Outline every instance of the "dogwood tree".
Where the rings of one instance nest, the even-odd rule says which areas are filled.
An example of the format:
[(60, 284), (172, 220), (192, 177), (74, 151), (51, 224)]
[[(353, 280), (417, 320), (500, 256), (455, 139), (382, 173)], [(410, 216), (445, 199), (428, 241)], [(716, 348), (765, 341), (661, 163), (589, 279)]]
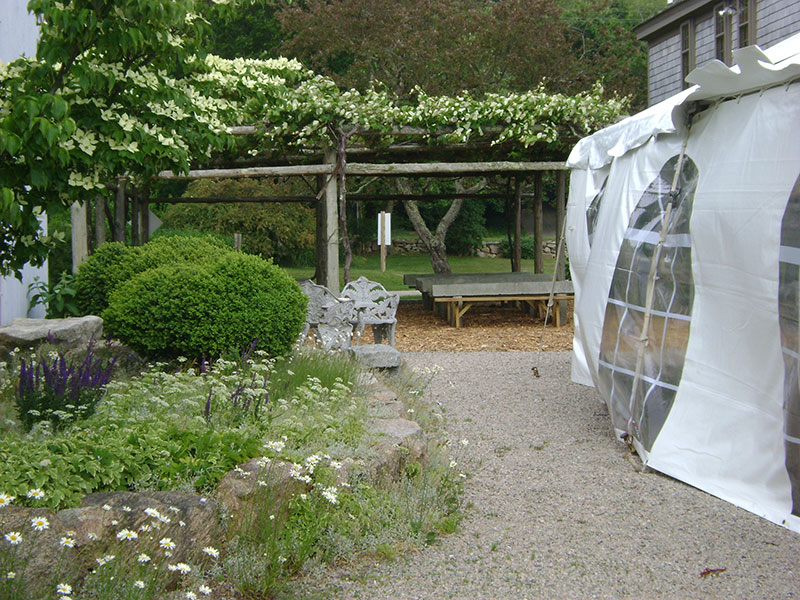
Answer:
[[(373, 88), (363, 92), (339, 89), (331, 79), (314, 74), (294, 59), (224, 59), (202, 52), (208, 11), (229, 8), (224, 0), (31, 0), (29, 7), (41, 21), (41, 36), (36, 58), (21, 58), (0, 69), (0, 272), (18, 272), (26, 262), (42, 264), (57, 235), (43, 235), (36, 216), (54, 206), (85, 200), (103, 192), (120, 174), (142, 183), (162, 170), (187, 171), (193, 162), (201, 162), (218, 152), (257, 154), (265, 149), (333, 145), (344, 135), (370, 135), (370, 143), (391, 143), (394, 131), (411, 127), (430, 143), (464, 142), (494, 129), (496, 142), (512, 142), (522, 149), (557, 143), (561, 134), (583, 135), (617, 117), (625, 101), (604, 98), (600, 87), (576, 96), (546, 94), (543, 89), (507, 95), (440, 97), (416, 90), (413, 100), (400, 102), (389, 90)], [(229, 133), (230, 126), (255, 123), (258, 134), (242, 142)]]

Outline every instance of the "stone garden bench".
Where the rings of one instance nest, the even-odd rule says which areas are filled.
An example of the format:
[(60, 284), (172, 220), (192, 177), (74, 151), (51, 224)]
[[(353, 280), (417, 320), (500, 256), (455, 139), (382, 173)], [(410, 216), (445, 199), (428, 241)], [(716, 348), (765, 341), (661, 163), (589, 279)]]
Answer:
[(399, 295), (388, 292), (381, 284), (370, 280), (362, 276), (346, 285), (341, 292), (341, 296), (352, 301), (355, 314), (353, 322), (355, 326), (357, 339), (359, 339), (366, 324), (371, 326), (375, 343), (381, 344), (385, 336), (391, 346), (395, 345), (396, 312), (399, 304)]

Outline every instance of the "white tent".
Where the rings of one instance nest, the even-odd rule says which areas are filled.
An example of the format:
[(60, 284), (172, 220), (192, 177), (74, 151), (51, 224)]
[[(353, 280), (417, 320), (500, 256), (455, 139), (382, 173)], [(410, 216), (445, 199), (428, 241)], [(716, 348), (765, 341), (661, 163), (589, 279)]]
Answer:
[(800, 200), (800, 34), (764, 51), (754, 46), (735, 51), (733, 68), (714, 61), (690, 73), (692, 88), (580, 141), (567, 161), (572, 170), (567, 219), (567, 241), (576, 296), (573, 381), (594, 386), (608, 405), (616, 433), (632, 442), (647, 465), (800, 533), (800, 528)]

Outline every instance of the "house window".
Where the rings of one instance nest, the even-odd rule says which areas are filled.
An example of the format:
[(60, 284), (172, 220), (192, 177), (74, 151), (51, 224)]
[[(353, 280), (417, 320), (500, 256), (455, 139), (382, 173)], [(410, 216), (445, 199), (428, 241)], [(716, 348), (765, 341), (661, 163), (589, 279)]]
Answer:
[(693, 19), (681, 24), (681, 77), (683, 90), (690, 86), (686, 81), (687, 76), (695, 67), (695, 32)]
[(729, 3), (725, 2), (716, 4), (714, 9), (715, 29), (715, 57), (727, 64), (730, 65), (732, 61), (732, 47), (731, 43), (732, 31), (732, 18), (735, 10)]
[(744, 47), (756, 43), (755, 26), (755, 0), (738, 0), (738, 7), (737, 11), (738, 19), (738, 47)]

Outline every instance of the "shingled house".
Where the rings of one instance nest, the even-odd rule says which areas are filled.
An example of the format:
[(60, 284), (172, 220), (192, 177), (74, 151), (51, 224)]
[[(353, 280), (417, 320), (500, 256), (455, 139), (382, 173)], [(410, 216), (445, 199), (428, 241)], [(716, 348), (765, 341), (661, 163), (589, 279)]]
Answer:
[(732, 64), (733, 51), (738, 48), (755, 44), (765, 49), (800, 31), (800, 0), (676, 0), (665, 9), (635, 28), (637, 38), (648, 43), (648, 92), (650, 105), (657, 103), (688, 87), (684, 77), (694, 68), (714, 59)]

